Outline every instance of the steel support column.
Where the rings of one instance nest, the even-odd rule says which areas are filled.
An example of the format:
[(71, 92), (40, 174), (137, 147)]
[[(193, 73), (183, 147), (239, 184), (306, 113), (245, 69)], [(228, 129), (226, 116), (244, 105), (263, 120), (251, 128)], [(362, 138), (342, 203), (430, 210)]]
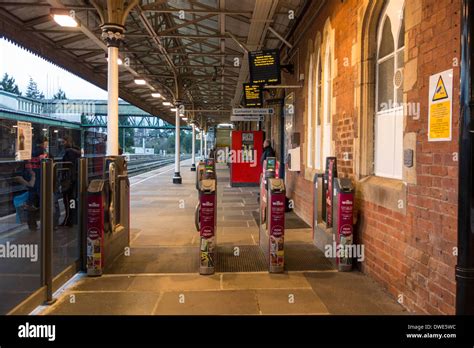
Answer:
[(107, 156), (119, 156), (119, 130), (118, 101), (119, 79), (118, 58), (119, 46), (108, 45), (108, 94), (107, 117)]
[(196, 127), (194, 123), (192, 125), (192, 160), (191, 171), (196, 171), (195, 157), (196, 147), (195, 149), (196, 133)]
[(203, 144), (204, 140), (204, 131), (202, 130), (199, 132), (201, 133), (200, 142), (200, 159), (203, 160), (205, 159), (204, 154), (204, 148)]
[(180, 174), (180, 112), (181, 102), (176, 100), (175, 105), (176, 110), (175, 123), (175, 172), (173, 178), (173, 184), (181, 184), (182, 182), (182, 178)]

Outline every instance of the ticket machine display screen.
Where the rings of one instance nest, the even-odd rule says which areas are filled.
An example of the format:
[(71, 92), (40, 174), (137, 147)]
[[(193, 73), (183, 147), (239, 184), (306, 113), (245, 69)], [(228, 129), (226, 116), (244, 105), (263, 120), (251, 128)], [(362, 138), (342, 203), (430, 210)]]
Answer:
[(266, 170), (269, 171), (275, 171), (276, 167), (276, 158), (272, 157), (271, 158), (267, 158), (266, 166)]

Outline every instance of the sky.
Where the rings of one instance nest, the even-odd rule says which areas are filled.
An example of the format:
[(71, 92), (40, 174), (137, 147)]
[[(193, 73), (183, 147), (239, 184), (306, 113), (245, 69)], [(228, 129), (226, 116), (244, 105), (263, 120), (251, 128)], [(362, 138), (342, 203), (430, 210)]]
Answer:
[(24, 96), (30, 76), (37, 83), (39, 88), (44, 94), (46, 98), (52, 97), (60, 87), (65, 92), (68, 99), (107, 99), (107, 92), (95, 86), (57, 66), (3, 39), (0, 39), (0, 78), (6, 73), (14, 77), (19, 88)]

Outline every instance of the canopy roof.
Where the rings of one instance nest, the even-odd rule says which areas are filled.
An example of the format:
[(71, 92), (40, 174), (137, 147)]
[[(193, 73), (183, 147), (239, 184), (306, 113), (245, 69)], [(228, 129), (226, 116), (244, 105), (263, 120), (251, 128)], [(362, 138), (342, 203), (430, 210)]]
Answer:
[[(295, 24), (307, 0), (169, 0), (140, 0), (127, 17), (125, 39), (119, 53), (124, 62), (120, 69), (120, 97), (142, 109), (174, 124), (174, 115), (169, 108), (162, 105), (163, 100), (151, 97), (152, 92), (161, 93), (169, 102), (176, 98), (176, 80), (183, 88), (183, 97), (187, 110), (204, 110), (190, 113), (200, 124), (229, 121), (231, 107), (240, 106), (242, 95), (242, 84), (248, 80), (248, 65), (245, 50), (254, 50), (268, 48), (281, 48), (284, 44), (272, 31), (284, 38)], [(101, 39), (101, 22), (95, 5), (107, 6), (105, 0), (88, 1), (84, 0), (28, 0), (6, 1), (0, 0), (0, 34), (34, 53), (103, 88), (107, 86), (107, 75), (106, 46)], [(80, 24), (78, 28), (62, 28), (51, 19), (51, 9), (65, 8), (73, 11)], [(140, 87), (134, 83), (136, 77), (144, 78), (148, 84)], [(290, 19), (289, 11), (294, 11), (295, 19)]]

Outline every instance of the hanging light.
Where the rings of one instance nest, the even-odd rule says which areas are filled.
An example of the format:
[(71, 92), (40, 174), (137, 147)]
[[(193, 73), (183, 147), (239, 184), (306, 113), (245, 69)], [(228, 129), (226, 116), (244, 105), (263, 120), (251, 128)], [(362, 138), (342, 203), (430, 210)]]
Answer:
[(55, 22), (62, 27), (78, 27), (79, 25), (78, 21), (75, 18), (72, 11), (70, 13), (68, 10), (58, 9), (51, 9), (51, 14)]

